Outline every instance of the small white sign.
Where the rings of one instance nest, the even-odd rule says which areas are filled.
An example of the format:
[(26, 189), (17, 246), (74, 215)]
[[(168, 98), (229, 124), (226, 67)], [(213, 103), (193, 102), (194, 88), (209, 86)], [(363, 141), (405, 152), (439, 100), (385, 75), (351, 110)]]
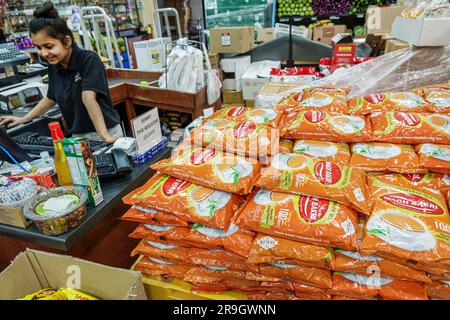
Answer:
[(143, 154), (149, 150), (159, 142), (161, 141), (162, 136), (160, 122), (158, 112), (158, 108), (153, 108), (153, 109), (131, 120), (131, 124), (134, 137), (135, 137), (138, 149), (139, 154)]
[(227, 46), (231, 46), (231, 37), (229, 33), (223, 33), (222, 36), (222, 45), (223, 47)]

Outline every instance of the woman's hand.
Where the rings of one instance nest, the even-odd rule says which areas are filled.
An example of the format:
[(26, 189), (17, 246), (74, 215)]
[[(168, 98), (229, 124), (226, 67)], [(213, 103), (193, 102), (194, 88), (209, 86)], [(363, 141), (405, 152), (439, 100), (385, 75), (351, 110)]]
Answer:
[(112, 144), (113, 143), (119, 138), (114, 136), (113, 136), (108, 133), (103, 135), (102, 134), (101, 138), (103, 142)]
[(4, 116), (0, 117), (0, 125), (6, 125), (9, 127), (13, 127), (18, 125), (23, 124), (29, 121), (30, 120), (25, 117), (7, 116)]

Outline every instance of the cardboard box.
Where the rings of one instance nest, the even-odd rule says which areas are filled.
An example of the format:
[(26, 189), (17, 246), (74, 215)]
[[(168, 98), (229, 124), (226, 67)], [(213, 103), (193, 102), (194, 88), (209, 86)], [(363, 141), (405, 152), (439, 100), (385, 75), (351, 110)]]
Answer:
[(281, 68), (281, 61), (275, 61), (265, 60), (252, 63), (247, 69), (242, 78), (242, 84), (243, 96), (244, 100), (255, 100), (261, 89), (265, 84), (269, 82), (271, 68)]
[(211, 64), (211, 68), (214, 69), (220, 69), (220, 58), (218, 53), (209, 53), (209, 59)]
[(402, 49), (410, 47), (410, 46), (411, 45), (406, 42), (400, 40), (394, 39), (387, 39), (386, 42), (384, 53), (387, 53)]
[(346, 32), (347, 27), (344, 25), (337, 25), (333, 26), (323, 26), (315, 27), (313, 30), (313, 40), (316, 41), (326, 44), (331, 45), (332, 43), (332, 38), (337, 34)]
[(217, 53), (244, 53), (249, 51), (253, 49), (255, 45), (254, 42), (254, 27), (229, 27), (225, 28), (221, 27), (222, 28), (213, 28), (209, 30), (210, 34), (210, 51)]
[(262, 87), (260, 91), (259, 95), (266, 96), (273, 96), (278, 94), (289, 90), (299, 86), (296, 84), (290, 84), (272, 83), (268, 83)]
[(242, 91), (242, 83), (241, 79), (243, 75), (251, 63), (251, 56), (244, 56), (237, 58), (221, 59), (220, 64), (222, 70), (224, 74), (223, 86), (223, 90), (234, 91)]
[(396, 6), (382, 7), (372, 6), (367, 9), (365, 26), (366, 25), (367, 34), (371, 33), (384, 32), (388, 33), (390, 32), (395, 18), (401, 15), (401, 12), (407, 7), (403, 6)]
[(391, 34), (398, 39), (407, 42), (416, 46), (444, 46), (449, 44), (450, 40), (450, 18), (436, 18), (414, 19), (410, 19), (401, 17), (397, 17), (393, 24)]
[(0, 224), (4, 224), (18, 227), (23, 228), (27, 228), (31, 223), (31, 221), (24, 217), (23, 208), (13, 208), (2, 206), (0, 206)]
[[(294, 26), (293, 24), (292, 29), (292, 34), (295, 35), (303, 37), (307, 39), (311, 40), (312, 36), (311, 32), (310, 31), (307, 27), (303, 26)], [(276, 38), (278, 38), (289, 35), (289, 25), (287, 24), (277, 23), (276, 22), (274, 31), (275, 37)]]
[(243, 94), (242, 91), (235, 91), (223, 90), (223, 104), (234, 104), (236, 103), (240, 104), (244, 104)]
[(27, 249), (18, 255), (14, 260), (0, 275), (0, 300), (15, 300), (45, 288), (53, 288), (57, 289), (71, 287), (78, 289), (85, 293), (103, 300), (146, 300), (146, 296), (142, 282), (141, 274), (139, 272), (123, 269), (115, 268), (68, 256), (44, 252), (36, 250)]
[(256, 42), (258, 43), (262, 43), (270, 41), (274, 39), (275, 37), (275, 29), (273, 28), (266, 28), (258, 30), (257, 34), (257, 38)]

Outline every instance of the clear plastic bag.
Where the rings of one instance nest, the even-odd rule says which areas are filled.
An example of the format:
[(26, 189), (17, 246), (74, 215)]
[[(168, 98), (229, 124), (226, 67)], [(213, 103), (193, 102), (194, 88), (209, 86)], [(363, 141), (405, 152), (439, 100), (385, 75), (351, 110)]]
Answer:
[(395, 51), (357, 65), (347, 68), (337, 69), (333, 74), (313, 82), (309, 85), (296, 87), (273, 96), (259, 96), (256, 98), (255, 107), (266, 108), (272, 108), (278, 102), (291, 93), (296, 92), (307, 87), (333, 86), (340, 87), (346, 87), (350, 89), (348, 97), (351, 98), (356, 96), (387, 92), (404, 91), (428, 85), (434, 84), (449, 83), (450, 79), (450, 45), (443, 47), (413, 47)]
[(0, 205), (13, 208), (19, 208), (24, 206), (38, 191), (38, 187), (35, 181), (29, 178), (24, 178), (20, 180), (15, 181), (10, 179), (6, 177), (2, 177), (0, 181)]

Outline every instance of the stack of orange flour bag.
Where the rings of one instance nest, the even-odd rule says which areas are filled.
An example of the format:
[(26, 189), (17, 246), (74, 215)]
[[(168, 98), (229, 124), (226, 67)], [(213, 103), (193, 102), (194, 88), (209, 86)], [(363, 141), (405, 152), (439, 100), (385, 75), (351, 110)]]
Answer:
[(130, 236), (143, 240), (132, 253), (144, 256), (136, 268), (144, 273), (182, 279), (191, 283), (193, 292), (220, 292), (231, 290), (246, 293), (250, 299), (405, 299), (409, 300), (450, 299), (450, 218), (447, 204), (450, 192), (450, 134), (450, 85), (437, 85), (404, 92), (387, 93), (347, 99), (348, 89), (333, 87), (308, 88), (288, 96), (271, 109), (260, 109), (237, 107), (219, 110), (193, 130), (189, 139), (179, 146), (171, 159), (160, 161), (151, 167), (159, 172), (143, 186), (124, 198), (124, 202), (132, 206), (122, 219), (142, 223)]

